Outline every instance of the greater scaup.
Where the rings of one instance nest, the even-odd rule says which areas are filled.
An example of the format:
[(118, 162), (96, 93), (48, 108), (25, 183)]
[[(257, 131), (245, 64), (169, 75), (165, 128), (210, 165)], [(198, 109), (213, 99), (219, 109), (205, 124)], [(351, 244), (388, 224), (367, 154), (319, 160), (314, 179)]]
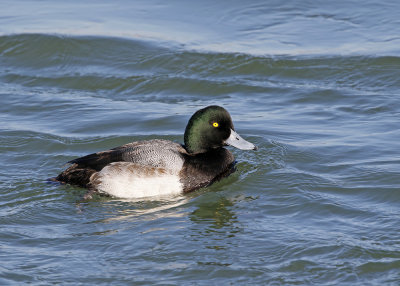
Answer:
[(105, 194), (121, 198), (137, 198), (168, 194), (186, 193), (208, 185), (218, 179), (230, 174), (234, 168), (234, 157), (231, 152), (223, 147), (229, 145), (244, 150), (257, 150), (256, 146), (240, 137), (235, 131), (230, 114), (223, 108), (219, 106), (209, 106), (195, 112), (187, 124), (184, 135), (184, 146), (171, 141), (156, 139), (129, 143), (109, 150), (91, 154), (69, 161), (72, 165), (57, 176), (54, 180), (87, 188), (89, 192), (85, 197), (89, 199), (94, 192)]

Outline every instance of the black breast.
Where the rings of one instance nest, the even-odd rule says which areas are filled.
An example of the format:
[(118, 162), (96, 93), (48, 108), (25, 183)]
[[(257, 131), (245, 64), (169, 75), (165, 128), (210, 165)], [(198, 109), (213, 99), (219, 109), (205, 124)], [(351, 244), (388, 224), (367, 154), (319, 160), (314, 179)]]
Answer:
[(227, 176), (234, 171), (234, 157), (230, 151), (224, 148), (217, 148), (219, 149), (212, 150), (208, 152), (194, 155), (185, 155), (185, 161), (182, 169), (179, 174), (181, 179), (180, 180), (183, 185), (184, 192), (189, 192), (199, 188), (204, 187), (223, 177)]

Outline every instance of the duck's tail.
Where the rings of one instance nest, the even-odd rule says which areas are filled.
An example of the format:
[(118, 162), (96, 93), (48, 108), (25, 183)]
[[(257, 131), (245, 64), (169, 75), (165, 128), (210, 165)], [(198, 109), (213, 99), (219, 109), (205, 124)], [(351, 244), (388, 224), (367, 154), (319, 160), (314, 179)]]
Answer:
[(57, 181), (63, 183), (70, 184), (86, 188), (88, 187), (90, 181), (90, 177), (97, 171), (91, 168), (81, 166), (77, 164), (72, 164), (72, 165), (62, 172), (56, 177), (49, 180), (53, 181)]

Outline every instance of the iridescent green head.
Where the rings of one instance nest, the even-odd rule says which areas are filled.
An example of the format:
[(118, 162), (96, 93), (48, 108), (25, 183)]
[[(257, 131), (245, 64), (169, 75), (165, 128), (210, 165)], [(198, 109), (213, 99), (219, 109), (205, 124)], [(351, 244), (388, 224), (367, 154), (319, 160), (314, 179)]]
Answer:
[(230, 145), (243, 150), (257, 150), (256, 146), (240, 137), (234, 130), (233, 122), (229, 113), (223, 108), (219, 106), (208, 106), (208, 107), (198, 110), (190, 119), (186, 127), (184, 138), (185, 147), (189, 153), (204, 153), (213, 149), (219, 148), (223, 146)]

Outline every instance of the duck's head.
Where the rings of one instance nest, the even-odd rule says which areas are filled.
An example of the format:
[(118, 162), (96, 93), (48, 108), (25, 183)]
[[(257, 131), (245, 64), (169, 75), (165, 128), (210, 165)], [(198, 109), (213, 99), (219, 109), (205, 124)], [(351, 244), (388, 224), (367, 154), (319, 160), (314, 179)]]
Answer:
[(185, 130), (184, 139), (185, 146), (188, 152), (193, 154), (200, 153), (204, 153), (213, 149), (228, 145), (244, 150), (257, 150), (256, 146), (240, 137), (234, 130), (233, 122), (229, 113), (223, 108), (219, 106), (209, 106), (199, 110), (190, 118)]

